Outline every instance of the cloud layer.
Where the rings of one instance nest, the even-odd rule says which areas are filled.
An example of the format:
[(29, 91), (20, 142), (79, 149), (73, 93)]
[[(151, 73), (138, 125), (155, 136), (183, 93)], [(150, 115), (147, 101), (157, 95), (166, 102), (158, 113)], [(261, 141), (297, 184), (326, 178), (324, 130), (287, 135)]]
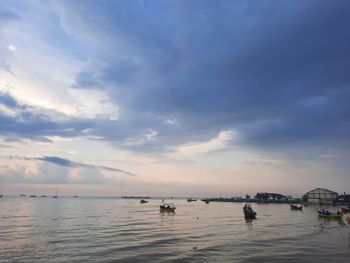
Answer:
[[(349, 1), (333, 1), (321, 0), (281, 2), (271, 1), (212, 1), (200, 0), (158, 1), (154, 0), (126, 1), (55, 1), (32, 4), (25, 1), (7, 2), (0, 5), (0, 121), (1, 149), (12, 147), (11, 142), (25, 139), (50, 142), (52, 136), (68, 138), (85, 138), (107, 144), (117, 150), (160, 158), (194, 158), (218, 151), (234, 152), (236, 148), (267, 153), (267, 158), (278, 156), (295, 160), (304, 158), (312, 160), (316, 156), (339, 156), (349, 151), (350, 117), (350, 34)], [(83, 162), (72, 162), (47, 155), (41, 161), (58, 164), (62, 167), (82, 167)], [(311, 153), (306, 157), (301, 151)]]

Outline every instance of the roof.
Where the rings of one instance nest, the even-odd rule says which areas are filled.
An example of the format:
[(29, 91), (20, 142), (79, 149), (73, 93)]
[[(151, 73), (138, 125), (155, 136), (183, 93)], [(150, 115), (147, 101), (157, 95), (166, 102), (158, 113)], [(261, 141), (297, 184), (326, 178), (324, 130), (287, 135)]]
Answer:
[(316, 192), (329, 192), (334, 194), (338, 194), (338, 193), (328, 189), (324, 188), (316, 188), (312, 190), (307, 192), (306, 194), (313, 192), (317, 190), (319, 190)]

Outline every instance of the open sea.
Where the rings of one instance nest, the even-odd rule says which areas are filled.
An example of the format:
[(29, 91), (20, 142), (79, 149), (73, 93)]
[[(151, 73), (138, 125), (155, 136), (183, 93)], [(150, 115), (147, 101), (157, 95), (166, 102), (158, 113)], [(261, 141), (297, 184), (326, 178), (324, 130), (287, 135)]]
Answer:
[(242, 211), (243, 203), (214, 203), (206, 204), (200, 201), (189, 203), (185, 200), (172, 200), (177, 208), (175, 213), (159, 213), (160, 200), (152, 199), (147, 204), (143, 204), (137, 199), (103, 198), (84, 197), (74, 198), (68, 197), (50, 198), (11, 197), (5, 196), (0, 199), (0, 262), (144, 262), (345, 262), (350, 263), (350, 229), (337, 220), (327, 220), (318, 218), (316, 207), (310, 206), (301, 211), (291, 211), (288, 204), (251, 204), (257, 213), (257, 219), (246, 223)]

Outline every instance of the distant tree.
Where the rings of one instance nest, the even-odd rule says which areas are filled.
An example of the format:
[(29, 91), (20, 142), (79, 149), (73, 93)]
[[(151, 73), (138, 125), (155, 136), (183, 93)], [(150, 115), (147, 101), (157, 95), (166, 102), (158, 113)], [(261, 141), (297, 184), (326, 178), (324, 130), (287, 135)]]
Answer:
[(257, 193), (255, 197), (257, 199), (261, 201), (268, 201), (269, 197), (269, 194), (265, 192), (266, 193)]

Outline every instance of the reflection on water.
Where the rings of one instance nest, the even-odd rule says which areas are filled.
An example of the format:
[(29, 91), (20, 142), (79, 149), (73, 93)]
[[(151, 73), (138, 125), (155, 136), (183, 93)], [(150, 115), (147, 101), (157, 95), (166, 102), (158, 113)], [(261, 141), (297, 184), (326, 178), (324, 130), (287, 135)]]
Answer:
[(61, 198), (57, 199), (47, 198), (5, 197), (0, 200), (0, 262), (162, 262), (287, 262), (349, 262), (350, 250), (350, 230), (340, 222), (342, 221), (318, 218), (316, 207), (304, 207), (304, 211), (291, 211), (289, 205), (267, 204), (252, 204), (257, 214), (257, 220), (245, 220), (242, 211), (243, 204), (235, 203), (211, 203), (207, 205), (200, 201), (190, 203), (185, 200), (175, 200), (176, 213), (159, 212), (160, 200), (150, 200), (148, 204), (140, 204), (139, 200), (104, 198)]

